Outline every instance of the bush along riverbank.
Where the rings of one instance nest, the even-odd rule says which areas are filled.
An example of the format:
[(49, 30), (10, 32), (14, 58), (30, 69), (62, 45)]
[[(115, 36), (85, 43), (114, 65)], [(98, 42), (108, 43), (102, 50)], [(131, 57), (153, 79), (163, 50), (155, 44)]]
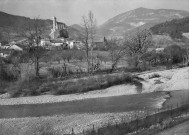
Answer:
[(55, 81), (49, 80), (33, 80), (32, 82), (28, 81), (19, 82), (9, 88), (8, 92), (10, 93), (11, 97), (28, 96), (34, 96), (44, 94), (46, 93), (50, 93), (54, 95), (60, 95), (78, 93), (82, 93), (90, 91), (103, 89), (107, 88), (111, 86), (122, 84), (127, 84), (127, 83), (135, 85), (140, 88), (143, 86), (140, 82), (139, 78), (133, 75), (126, 73), (115, 73), (113, 74), (99, 75), (86, 77), (77, 79), (73, 79), (60, 81), (60, 80)]
[[(146, 116), (141, 118), (138, 116), (134, 117), (136, 118), (134, 119), (129, 122), (125, 122), (110, 124), (110, 123), (106, 126), (96, 129), (95, 130), (95, 126), (90, 130), (87, 131), (83, 130), (83, 133), (77, 134), (80, 135), (121, 135), (125, 134), (134, 135), (153, 135), (163, 130), (174, 126), (181, 123), (189, 120), (189, 115), (188, 117), (189, 111), (189, 104), (185, 104), (180, 106), (178, 104), (175, 106), (169, 106), (163, 110), (157, 110), (151, 114), (149, 115), (148, 113), (150, 112), (147, 112)], [(72, 129), (72, 134), (70, 135), (75, 135), (74, 133), (74, 129)]]
[(49, 94), (56, 95), (60, 95), (78, 93), (82, 93), (95, 90), (99, 90), (107, 88), (115, 85), (124, 84), (130, 84), (135, 85), (139, 88), (143, 87), (141, 86), (143, 85), (139, 82), (142, 81), (137, 77), (133, 75), (126, 73), (122, 72), (124, 73), (116, 73), (112, 74), (98, 75), (80, 78), (76, 79), (64, 80), (63, 81), (59, 80), (44, 80), (40, 79), (38, 80), (22, 81), (18, 82), (13, 85), (7, 90), (11, 97), (29, 96), (33, 96), (40, 95), (48, 93)]

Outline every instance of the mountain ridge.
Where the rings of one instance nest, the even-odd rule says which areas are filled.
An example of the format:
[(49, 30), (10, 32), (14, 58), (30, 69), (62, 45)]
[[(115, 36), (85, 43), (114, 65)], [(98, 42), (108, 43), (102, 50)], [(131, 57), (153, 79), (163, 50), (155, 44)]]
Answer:
[[(160, 23), (173, 20), (174, 19), (178, 19), (183, 18), (189, 16), (189, 12), (187, 11), (178, 10), (172, 9), (147, 9), (149, 8), (139, 7), (141, 8), (134, 9), (117, 15), (109, 19), (103, 24), (97, 27), (97, 34), (96, 34), (99, 39), (101, 39), (104, 37), (123, 37), (128, 33), (130, 33), (137, 30), (138, 29), (143, 29), (148, 28), (148, 29)], [(24, 22), (30, 20), (30, 21), (34, 20), (28, 17), (13, 15), (0, 11), (0, 31), (2, 27), (14, 27), (12, 28), (20, 27), (22, 26)], [(79, 39), (82, 34), (82, 26), (81, 26), (77, 24), (74, 24), (70, 26), (67, 26), (69, 35), (71, 35), (69, 37), (73, 39)], [(51, 19), (40, 19), (41, 23), (43, 23), (46, 27), (47, 25), (47, 34), (50, 34), (50, 30), (52, 27), (52, 23), (53, 23)]]
[(173, 20), (171, 19), (183, 18), (189, 16), (189, 12), (187, 11), (178, 10), (170, 9), (150, 9), (141, 7), (139, 8), (122, 13), (116, 16), (109, 19), (103, 24), (101, 26), (100, 25), (98, 30), (100, 35), (109, 37), (112, 36), (122, 36), (126, 33), (136, 29), (137, 28), (149, 28), (156, 24), (163, 22)]

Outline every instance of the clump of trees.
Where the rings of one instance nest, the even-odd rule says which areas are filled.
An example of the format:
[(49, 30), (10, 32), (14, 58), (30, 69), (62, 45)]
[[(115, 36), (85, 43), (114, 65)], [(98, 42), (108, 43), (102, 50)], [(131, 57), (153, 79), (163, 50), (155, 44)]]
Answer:
[(130, 36), (126, 39), (124, 44), (126, 47), (128, 59), (129, 63), (135, 68), (137, 68), (140, 62), (142, 62), (142, 59), (141, 59), (143, 55), (147, 52), (149, 47), (153, 45), (152, 38), (152, 33), (148, 30), (144, 29), (146, 30), (139, 31), (139, 29), (135, 34)]
[(188, 63), (188, 53), (187, 49), (185, 49), (177, 45), (169, 45), (171, 46), (167, 46), (162, 52), (156, 52), (155, 50), (145, 53), (142, 57), (142, 61), (144, 62), (148, 62), (149, 64), (148, 66), (162, 65), (166, 65), (168, 69), (169, 68), (172, 68), (172, 65), (180, 63), (184, 62), (183, 63), (183, 65), (187, 65)]
[(129, 36), (122, 40), (123, 39), (118, 39), (114, 38), (108, 39), (105, 38), (105, 45), (109, 53), (109, 56), (111, 60), (112, 65), (111, 66), (111, 71), (113, 71), (116, 69), (117, 65), (121, 60), (125, 61), (126, 60), (129, 64), (131, 66), (134, 68), (138, 68), (139, 64), (140, 63), (142, 62), (142, 58), (147, 52), (149, 47), (153, 45), (152, 39), (152, 35), (150, 31), (145, 29), (145, 30), (138, 31), (134, 34)]
[(187, 54), (187, 50), (184, 50), (186, 49), (179, 47), (181, 46), (175, 45), (171, 45), (173, 46), (169, 46), (165, 48), (164, 53), (166, 60), (167, 64), (168, 63), (170, 67), (171, 68), (173, 64), (175, 64), (179, 63), (184, 62), (184, 59)]
[(59, 37), (68, 38), (69, 38), (69, 34), (67, 30), (62, 29), (62, 30), (59, 31)]

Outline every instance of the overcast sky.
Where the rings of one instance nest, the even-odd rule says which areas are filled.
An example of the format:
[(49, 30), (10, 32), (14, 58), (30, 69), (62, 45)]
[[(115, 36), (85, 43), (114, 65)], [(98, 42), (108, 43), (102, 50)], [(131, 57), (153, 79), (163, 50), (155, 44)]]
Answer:
[(11, 14), (24, 16), (33, 18), (37, 16), (40, 16), (40, 18), (47, 19), (52, 19), (53, 15), (57, 17), (58, 21), (64, 22), (68, 25), (75, 24), (75, 23), (80, 24), (81, 22), (81, 18), (82, 16), (87, 14), (90, 9), (94, 14), (98, 24), (99, 25), (103, 23), (112, 17), (119, 14), (136, 8), (141, 7), (156, 9), (162, 8), (171, 9), (176, 9), (189, 11), (189, 0), (0, 0), (0, 11), (3, 11)]

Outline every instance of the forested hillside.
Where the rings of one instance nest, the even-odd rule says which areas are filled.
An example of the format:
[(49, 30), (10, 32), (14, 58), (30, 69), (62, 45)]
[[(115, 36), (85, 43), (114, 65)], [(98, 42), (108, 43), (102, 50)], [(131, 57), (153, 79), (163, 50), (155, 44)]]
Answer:
[(151, 26), (151, 30), (153, 33), (154, 34), (162, 35), (163, 34), (168, 34), (174, 39), (181, 39), (183, 38), (182, 33), (186, 33), (189, 32), (189, 17), (181, 19), (175, 19), (171, 21), (166, 21), (168, 22), (161, 23), (152, 27)]

